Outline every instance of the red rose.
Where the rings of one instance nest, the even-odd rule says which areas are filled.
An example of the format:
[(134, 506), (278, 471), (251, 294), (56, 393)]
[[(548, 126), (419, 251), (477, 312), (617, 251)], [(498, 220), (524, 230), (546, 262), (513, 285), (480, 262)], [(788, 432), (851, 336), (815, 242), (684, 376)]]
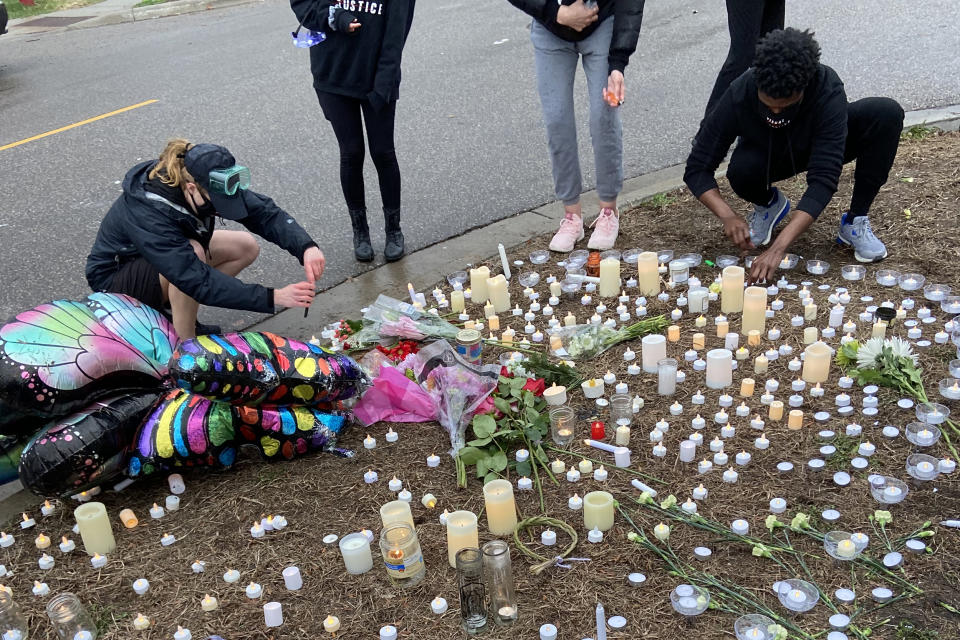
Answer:
[(506, 366), (501, 366), (500, 375), (500, 376), (508, 378), (513, 378), (514, 376), (513, 375)]
[(545, 389), (545, 380), (541, 378), (537, 379), (528, 379), (522, 388), (523, 390), (530, 391), (536, 396), (541, 397)]

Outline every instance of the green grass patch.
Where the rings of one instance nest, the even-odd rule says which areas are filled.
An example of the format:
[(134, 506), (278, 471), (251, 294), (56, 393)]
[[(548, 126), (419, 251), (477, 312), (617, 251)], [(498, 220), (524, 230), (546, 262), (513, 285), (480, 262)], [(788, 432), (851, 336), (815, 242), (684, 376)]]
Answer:
[(55, 12), (64, 9), (77, 8), (94, 4), (102, 0), (37, 0), (33, 6), (26, 6), (22, 4), (17, 0), (4, 0), (10, 20)]
[(920, 124), (911, 127), (902, 133), (902, 137), (911, 140), (922, 140), (936, 134), (937, 130), (936, 128)]
[(661, 209), (673, 204), (677, 198), (667, 193), (658, 193), (644, 203), (651, 207)]
[(133, 6), (136, 7), (143, 7), (161, 4), (168, 2), (170, 0), (140, 0), (142, 1)]

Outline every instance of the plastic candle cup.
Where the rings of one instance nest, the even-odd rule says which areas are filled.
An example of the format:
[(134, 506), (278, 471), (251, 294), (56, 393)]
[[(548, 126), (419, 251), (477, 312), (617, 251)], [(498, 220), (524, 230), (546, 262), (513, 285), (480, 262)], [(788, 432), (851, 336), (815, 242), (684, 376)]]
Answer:
[(583, 505), (583, 499), (581, 498), (575, 493), (573, 496), (568, 499), (568, 509), (576, 511), (582, 509)]
[(41, 515), (46, 516), (52, 515), (55, 511), (55, 507), (48, 501), (50, 500), (45, 500), (43, 505), (41, 507)]
[(143, 613), (138, 613), (132, 624), (135, 630), (142, 631), (148, 629), (150, 626), (150, 619), (142, 614)]
[(157, 503), (153, 503), (153, 505), (149, 511), (151, 518), (156, 519), (160, 519), (165, 515), (165, 511), (163, 507), (160, 507)]
[(137, 595), (144, 595), (149, 589), (149, 581), (144, 578), (139, 578), (133, 582), (133, 589)]
[(91, 558), (90, 562), (93, 568), (100, 568), (104, 567), (107, 563), (107, 557), (96, 552)]
[(177, 630), (174, 634), (174, 640), (192, 640), (192, 634), (190, 630), (182, 627), (178, 625)]
[(176, 542), (176, 537), (172, 534), (168, 533), (164, 533), (161, 539), (161, 545), (166, 547), (171, 545)]
[(201, 607), (202, 611), (207, 612), (211, 612), (216, 610), (219, 608), (219, 604), (217, 598), (209, 595), (210, 594), (205, 594), (201, 601)]
[(268, 627), (280, 627), (283, 623), (282, 605), (278, 602), (270, 602), (263, 605), (265, 624)]
[(364, 449), (374, 449), (376, 446), (376, 439), (371, 436), (367, 434), (363, 441)]
[(329, 615), (324, 619), (323, 626), (324, 630), (329, 633), (334, 634), (340, 629), (341, 625), (339, 618), (335, 616)]
[(180, 505), (180, 498), (175, 495), (168, 495), (165, 499), (165, 504), (166, 510), (170, 512), (174, 512), (178, 510)]
[(223, 579), (226, 583), (231, 584), (238, 582), (240, 578), (240, 574), (237, 570), (230, 569), (223, 574)]

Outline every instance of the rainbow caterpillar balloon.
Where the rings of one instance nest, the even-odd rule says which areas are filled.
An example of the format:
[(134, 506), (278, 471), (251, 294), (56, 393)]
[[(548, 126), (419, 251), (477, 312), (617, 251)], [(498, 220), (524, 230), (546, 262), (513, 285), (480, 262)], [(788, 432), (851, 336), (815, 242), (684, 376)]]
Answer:
[(248, 332), (199, 337), (178, 344), (173, 327), (163, 315), (123, 295), (96, 293), (81, 301), (56, 301), (19, 314), (0, 329), (0, 433), (7, 458), (16, 451), (9, 440), (30, 431), (30, 426), (71, 413), (46, 425), (23, 449), (18, 470), (24, 485), (44, 495), (75, 493), (110, 480), (123, 472), (134, 478), (172, 467), (211, 466), (225, 468), (233, 464), (240, 446), (254, 446), (267, 460), (290, 459), (316, 449), (352, 456), (351, 452), (336, 449), (336, 437), (347, 421), (342, 401), (358, 396), (369, 382), (352, 358), (328, 353), (318, 347), (266, 333)]

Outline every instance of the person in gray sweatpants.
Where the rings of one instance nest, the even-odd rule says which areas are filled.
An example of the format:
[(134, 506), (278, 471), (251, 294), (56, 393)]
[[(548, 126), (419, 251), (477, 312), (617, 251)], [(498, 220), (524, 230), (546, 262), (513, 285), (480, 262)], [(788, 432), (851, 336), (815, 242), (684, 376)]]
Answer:
[(564, 203), (565, 217), (549, 246), (554, 251), (569, 252), (584, 235), (580, 197), (583, 190), (574, 111), (574, 81), (578, 64), (581, 60), (588, 87), (591, 137), (594, 153), (600, 212), (593, 224), (595, 228), (587, 247), (594, 249), (610, 249), (615, 242), (619, 229), (619, 214), (615, 205), (623, 183), (622, 125), (619, 108), (624, 99), (624, 70), (637, 45), (645, 0), (629, 2), (606, 0), (586, 4), (581, 0), (508, 0), (534, 18), (531, 29), (538, 87), (546, 129), (556, 197)]

